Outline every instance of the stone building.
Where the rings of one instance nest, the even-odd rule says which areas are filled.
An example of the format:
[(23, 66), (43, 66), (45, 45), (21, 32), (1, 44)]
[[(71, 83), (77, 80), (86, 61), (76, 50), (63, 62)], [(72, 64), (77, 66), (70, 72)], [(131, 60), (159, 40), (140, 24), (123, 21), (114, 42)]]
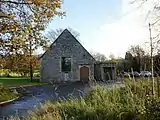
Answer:
[[(106, 79), (105, 74), (105, 68), (107, 68), (104, 63), (97, 63), (95, 59), (93, 57), (80, 43), (66, 28), (59, 36), (51, 45), (49, 49), (42, 55), (40, 61), (41, 61), (40, 72), (40, 77), (41, 81), (78, 81), (87, 82), (96, 78), (97, 80)], [(112, 79), (116, 78), (113, 76), (116, 74), (112, 74), (113, 71), (111, 71), (112, 76)], [(101, 75), (96, 75), (96, 73), (99, 74)], [(99, 72), (94, 72), (94, 71), (98, 71)]]
[(94, 71), (95, 75), (94, 73), (94, 78), (97, 80), (101, 80), (105, 81), (110, 80), (116, 80), (116, 63), (114, 62), (96, 62), (94, 67)]

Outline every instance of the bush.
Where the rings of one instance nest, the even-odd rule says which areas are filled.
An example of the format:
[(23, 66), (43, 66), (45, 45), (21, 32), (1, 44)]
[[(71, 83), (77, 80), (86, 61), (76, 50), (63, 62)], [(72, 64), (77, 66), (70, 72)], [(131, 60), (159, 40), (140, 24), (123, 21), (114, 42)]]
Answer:
[[(30, 74), (29, 70), (25, 71), (21, 71), (6, 69), (1, 69), (0, 72), (0, 76), (3, 77), (29, 77), (30, 75)], [(40, 77), (40, 73), (39, 70), (33, 70), (33, 76), (36, 77)]]
[(146, 120), (159, 120), (160, 118), (160, 99), (154, 98), (152, 98), (148, 97), (148, 100), (146, 102)]
[(5, 77), (20, 77), (21, 76), (18, 72), (12, 71), (8, 69), (1, 69), (0, 72), (0, 76)]
[(35, 77), (40, 77), (40, 73), (38, 72), (37, 72), (32, 75)]
[(9, 69), (1, 69), (0, 72), (0, 76), (7, 76), (8, 78), (10, 71)]

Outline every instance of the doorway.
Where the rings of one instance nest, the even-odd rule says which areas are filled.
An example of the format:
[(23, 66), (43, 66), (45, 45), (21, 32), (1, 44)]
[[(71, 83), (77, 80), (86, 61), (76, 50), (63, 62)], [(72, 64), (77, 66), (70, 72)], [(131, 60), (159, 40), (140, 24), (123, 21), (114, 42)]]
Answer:
[(89, 68), (85, 66), (84, 66), (80, 68), (80, 81), (82, 81), (84, 83), (88, 83), (89, 79)]

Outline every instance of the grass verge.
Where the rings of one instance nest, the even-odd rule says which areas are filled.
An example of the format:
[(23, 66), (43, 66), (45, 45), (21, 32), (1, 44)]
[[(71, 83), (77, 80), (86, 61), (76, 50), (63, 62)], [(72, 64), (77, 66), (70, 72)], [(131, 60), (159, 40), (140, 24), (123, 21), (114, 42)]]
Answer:
[(20, 95), (15, 93), (14, 93), (9, 90), (9, 89), (2, 87), (0, 87), (0, 103), (3, 102), (10, 100), (11, 100), (18, 97)]
[(48, 84), (44, 82), (39, 82), (39, 79), (38, 78), (34, 78), (32, 83), (31, 81), (30, 83), (30, 78), (25, 78), (17, 77), (11, 78), (13, 77), (0, 77), (0, 82), (3, 86), (7, 87), (11, 87), (26, 86), (39, 85)]

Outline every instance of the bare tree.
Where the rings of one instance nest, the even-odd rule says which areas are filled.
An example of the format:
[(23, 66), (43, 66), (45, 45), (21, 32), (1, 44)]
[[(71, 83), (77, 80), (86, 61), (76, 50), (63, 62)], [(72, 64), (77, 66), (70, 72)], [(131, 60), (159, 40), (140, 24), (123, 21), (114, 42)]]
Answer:
[(98, 52), (91, 52), (92, 56), (94, 57), (96, 61), (101, 61), (99, 62), (107, 61), (107, 59), (105, 55)]
[(109, 56), (110, 60), (115, 60), (115, 58), (114, 54), (111, 53)]
[[(52, 29), (49, 31), (48, 32), (46, 35), (46, 38), (51, 42), (55, 41), (59, 35), (63, 32), (64, 29), (62, 28), (58, 28), (60, 29), (54, 29), (56, 30)], [(74, 36), (75, 37), (78, 39), (79, 39), (80, 33), (79, 33), (71, 28), (67, 28)]]
[[(159, 48), (158, 47), (160, 43), (159, 40), (160, 42), (159, 38), (160, 40), (160, 0), (132, 0), (132, 4), (136, 4), (140, 5), (140, 8), (143, 8), (143, 6), (148, 6), (148, 7), (144, 7), (147, 13), (146, 19), (147, 18), (149, 20), (149, 24), (150, 40), (150, 46), (151, 50), (150, 48), (151, 52), (150, 50), (151, 56), (151, 62), (152, 78), (152, 84), (153, 82), (152, 88), (153, 96), (154, 94), (154, 75), (153, 70), (154, 72), (153, 67), (154, 69), (153, 58), (153, 52), (154, 52), (153, 50), (159, 51)], [(155, 37), (152, 33), (154, 32), (152, 32), (153, 30), (156, 34)], [(149, 9), (148, 10), (145, 8), (148, 8), (149, 6)]]
[[(155, 52), (159, 50), (160, 48), (159, 49), (160, 41), (160, 0), (130, 0), (132, 5), (134, 5), (139, 6), (136, 8), (141, 8), (144, 12), (145, 16), (146, 14), (146, 18), (145, 20), (149, 21), (150, 27), (150, 28), (152, 31), (152, 42), (153, 42), (152, 44)], [(154, 35), (153, 33), (154, 31)]]

